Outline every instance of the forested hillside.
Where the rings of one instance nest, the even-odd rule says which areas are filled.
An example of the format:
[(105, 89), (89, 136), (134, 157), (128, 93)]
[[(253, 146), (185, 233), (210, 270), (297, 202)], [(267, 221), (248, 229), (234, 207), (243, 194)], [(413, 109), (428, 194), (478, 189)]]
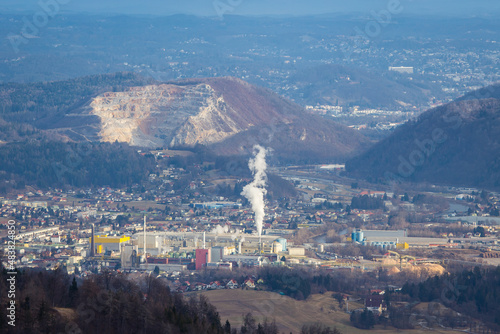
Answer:
[(479, 319), (496, 326), (500, 330), (500, 267), (489, 269), (480, 269), (477, 267), (473, 270), (467, 270), (460, 273), (452, 274), (431, 278), (421, 283), (404, 284), (402, 293), (407, 295), (416, 300), (423, 302), (431, 302), (436, 300), (457, 311), (471, 317)]
[(150, 84), (154, 81), (145, 78), (137, 74), (126, 72), (121, 72), (117, 73), (88, 76), (70, 80), (62, 81), (33, 83), (29, 84), (7, 83), (0, 85), (0, 117), (7, 121), (22, 123), (27, 123), (42, 128), (50, 128), (51, 122), (63, 117), (68, 112), (78, 108), (88, 101), (90, 97), (94, 96), (100, 93), (110, 91), (120, 91), (128, 87)]
[[(5, 333), (118, 333), (125, 334), (150, 333), (223, 334), (224, 330), (216, 309), (202, 296), (187, 301), (180, 295), (171, 293), (169, 288), (164, 283), (152, 277), (143, 279), (138, 283), (128, 279), (126, 275), (108, 273), (93, 276), (79, 283), (64, 273), (62, 269), (54, 271), (32, 271), (20, 272), (17, 276), (16, 300), (18, 301), (16, 313), (16, 327), (7, 325), (6, 309), (2, 307), (0, 322), (0, 332)], [(6, 284), (7, 274), (3, 270), (0, 286), (4, 292), (8, 290)], [(7, 295), (2, 292), (0, 299), (3, 305), (7, 305)]]
[(117, 187), (128, 186), (143, 181), (155, 168), (155, 162), (154, 157), (150, 155), (142, 156), (134, 149), (125, 144), (92, 143), (78, 143), (44, 142), (33, 141), (35, 142), (25, 142), (11, 143), (0, 146), (0, 192), (4, 193), (11, 188), (22, 188), (26, 185), (31, 185), (43, 188), (71, 186), (76, 187), (106, 186)]
[(392, 135), (376, 144), (363, 153), (346, 164), (346, 169), (350, 175), (365, 178), (369, 180), (387, 183), (396, 182), (427, 182), (435, 184), (459, 185), (490, 189), (500, 189), (500, 85), (497, 84), (469, 94), (452, 103), (427, 111), (418, 118), (399, 127)]

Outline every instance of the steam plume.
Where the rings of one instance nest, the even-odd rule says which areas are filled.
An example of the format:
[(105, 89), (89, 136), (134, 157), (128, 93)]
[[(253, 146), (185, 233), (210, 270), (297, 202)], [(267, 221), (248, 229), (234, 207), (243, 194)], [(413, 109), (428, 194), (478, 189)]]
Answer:
[(211, 233), (218, 235), (220, 235), (225, 234), (229, 232), (229, 227), (226, 225), (223, 227), (219, 225), (216, 225), (211, 231)]
[(267, 166), (265, 158), (268, 151), (263, 147), (259, 145), (254, 145), (254, 158), (249, 160), (249, 167), (254, 177), (254, 180), (243, 188), (241, 195), (245, 196), (250, 202), (255, 215), (255, 224), (256, 224), (259, 237), (261, 237), (263, 221), (265, 213), (264, 195), (268, 192), (265, 188), (267, 179), (266, 172)]

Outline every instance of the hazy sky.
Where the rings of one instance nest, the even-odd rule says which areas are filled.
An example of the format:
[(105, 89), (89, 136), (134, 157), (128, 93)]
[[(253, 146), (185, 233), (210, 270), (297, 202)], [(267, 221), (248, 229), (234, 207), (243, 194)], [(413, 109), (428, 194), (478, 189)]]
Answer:
[(225, 12), (240, 15), (293, 15), (362, 12), (368, 13), (373, 10), (378, 11), (386, 8), (390, 1), (399, 1), (404, 9), (403, 13), (411, 14), (458, 15), (475, 15), (500, 13), (500, 1), (496, 0), (353, 0), (349, 1), (343, 0), (174, 0), (47, 0), (0, 0), (0, 12), (22, 11), (35, 12), (40, 8), (39, 2), (46, 3), (56, 1), (67, 4), (62, 5), (60, 10), (74, 12), (137, 14), (170, 15), (179, 13), (209, 16), (217, 16), (216, 7)]

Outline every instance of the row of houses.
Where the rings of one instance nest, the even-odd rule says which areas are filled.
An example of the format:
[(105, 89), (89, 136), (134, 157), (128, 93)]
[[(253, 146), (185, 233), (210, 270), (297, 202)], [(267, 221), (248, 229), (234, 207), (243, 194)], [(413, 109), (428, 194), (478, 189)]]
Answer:
[(177, 292), (202, 291), (209, 290), (232, 289), (244, 288), (251, 289), (255, 289), (257, 284), (262, 284), (265, 282), (261, 279), (256, 281), (251, 278), (247, 278), (243, 284), (239, 285), (235, 279), (231, 279), (222, 281), (214, 281), (207, 284), (199, 282), (192, 284), (188, 281), (183, 282), (177, 281), (174, 282)]

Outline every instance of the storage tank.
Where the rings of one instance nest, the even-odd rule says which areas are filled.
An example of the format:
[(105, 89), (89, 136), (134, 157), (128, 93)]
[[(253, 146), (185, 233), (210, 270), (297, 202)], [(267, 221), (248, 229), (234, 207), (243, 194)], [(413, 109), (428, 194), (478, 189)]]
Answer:
[(282, 252), (282, 244), (277, 241), (274, 241), (272, 245), (272, 253), (277, 254), (281, 252)]
[(282, 251), (287, 251), (287, 239), (283, 238), (278, 238), (276, 241), (280, 243), (282, 247)]
[(358, 231), (357, 241), (359, 242), (363, 242), (364, 238), (364, 232), (361, 230)]

